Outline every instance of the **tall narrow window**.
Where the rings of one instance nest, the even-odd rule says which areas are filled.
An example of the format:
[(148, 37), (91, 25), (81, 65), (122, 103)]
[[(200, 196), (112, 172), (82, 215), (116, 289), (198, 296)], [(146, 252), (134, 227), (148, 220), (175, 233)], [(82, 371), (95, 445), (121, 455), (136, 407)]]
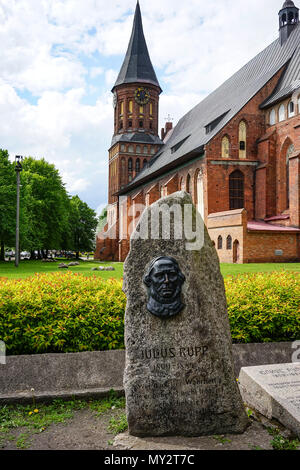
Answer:
[(229, 158), (229, 149), (230, 145), (229, 138), (226, 136), (224, 136), (222, 140), (222, 158)]
[(129, 158), (128, 163), (128, 171), (131, 172), (132, 172), (133, 165), (132, 158)]
[(246, 158), (246, 148), (247, 134), (247, 130), (246, 123), (243, 121), (241, 121), (239, 125), (239, 158), (244, 159)]
[(286, 208), (289, 209), (290, 201), (290, 180), (289, 176), (290, 158), (291, 155), (294, 151), (294, 144), (290, 145), (287, 151), (286, 162)]
[(271, 113), (270, 111), (269, 119), (269, 123), (270, 125), (274, 125), (276, 122), (276, 113), (275, 109), (272, 109)]
[(242, 172), (238, 170), (237, 170), (232, 173), (231, 174), (229, 178), (229, 202), (230, 210), (239, 209), (244, 207), (244, 176)]
[(136, 162), (136, 173), (139, 173), (140, 171), (140, 159), (137, 159)]
[(218, 238), (218, 243), (217, 245), (218, 249), (222, 249), (223, 245), (223, 240), (221, 234)]
[(153, 105), (154, 104), (150, 103), (150, 116), (154, 115), (153, 114)]
[(232, 238), (229, 234), (226, 241), (226, 248), (227, 250), (231, 250), (232, 248)]
[(285, 106), (282, 104), (279, 108), (278, 115), (279, 113), (279, 122), (281, 122), (285, 120), (286, 118)]
[(129, 108), (129, 113), (132, 114), (133, 110), (133, 102), (131, 99), (129, 102), (128, 110)]
[(144, 159), (143, 164), (143, 168), (146, 167), (147, 163), (147, 159)]
[(122, 101), (120, 105), (120, 115), (123, 115), (124, 113), (124, 102)]
[(289, 118), (294, 116), (295, 114), (295, 106), (293, 101), (290, 101), (288, 105), (288, 116)]
[(186, 190), (190, 195), (191, 193), (191, 178), (190, 174), (187, 175), (186, 186)]
[(125, 158), (122, 158), (121, 161), (121, 185), (123, 188), (126, 183), (126, 163)]
[(144, 107), (142, 106), (140, 106), (139, 109), (140, 114), (143, 115), (144, 111)]
[(141, 153), (141, 148), (138, 144), (136, 147), (136, 153)]

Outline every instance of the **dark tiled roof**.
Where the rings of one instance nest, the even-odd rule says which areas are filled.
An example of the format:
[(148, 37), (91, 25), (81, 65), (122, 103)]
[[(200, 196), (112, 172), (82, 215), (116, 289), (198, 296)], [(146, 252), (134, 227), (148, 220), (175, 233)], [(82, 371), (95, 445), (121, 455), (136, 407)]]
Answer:
[(127, 52), (117, 80), (113, 88), (113, 91), (116, 86), (127, 83), (147, 83), (155, 85), (160, 88), (149, 54), (144, 35), (140, 7), (138, 2), (137, 4), (134, 19), (133, 28)]
[(286, 0), (283, 5), (282, 9), (289, 7), (295, 7), (295, 5), (293, 1), (291, 0)]
[[(156, 174), (158, 170), (176, 163), (180, 164), (187, 154), (194, 155), (203, 150), (203, 146), (209, 142), (259, 91), (281, 68), (289, 63), (288, 67), (282, 78), (281, 83), (284, 88), (289, 86), (299, 77), (300, 55), (300, 23), (292, 33), (285, 43), (281, 46), (279, 38), (272, 43), (212, 93), (180, 119), (169, 140), (132, 182), (124, 191), (130, 191), (132, 187), (136, 187), (139, 181), (151, 180), (152, 175)], [(210, 133), (206, 133), (206, 126), (221, 117), (225, 113), (227, 113)], [(186, 139), (176, 152), (172, 152), (172, 147)]]
[[(293, 55), (289, 63), (288, 67), (271, 96), (261, 105), (261, 108), (265, 108), (270, 106), (283, 99), (291, 95), (296, 90), (300, 89), (300, 40), (298, 46)], [(298, 25), (297, 29), (299, 30), (300, 26)], [(299, 40), (299, 33), (298, 38)]]
[(156, 135), (148, 134), (140, 132), (135, 132), (137, 133), (130, 133), (118, 134), (113, 136), (111, 146), (115, 145), (117, 142), (138, 143), (147, 143), (154, 144), (163, 145), (163, 143), (161, 139)]

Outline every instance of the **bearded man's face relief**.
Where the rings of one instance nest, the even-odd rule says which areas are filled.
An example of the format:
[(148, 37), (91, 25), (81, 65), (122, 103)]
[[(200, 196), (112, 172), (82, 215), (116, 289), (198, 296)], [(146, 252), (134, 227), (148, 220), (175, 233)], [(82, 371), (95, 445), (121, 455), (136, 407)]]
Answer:
[(181, 301), (181, 289), (184, 282), (185, 278), (181, 271), (177, 262), (174, 258), (166, 257), (155, 258), (151, 263), (147, 272), (144, 278), (144, 282), (148, 288), (149, 297), (147, 307), (152, 314), (162, 317), (170, 317), (178, 314), (182, 310), (184, 306)]

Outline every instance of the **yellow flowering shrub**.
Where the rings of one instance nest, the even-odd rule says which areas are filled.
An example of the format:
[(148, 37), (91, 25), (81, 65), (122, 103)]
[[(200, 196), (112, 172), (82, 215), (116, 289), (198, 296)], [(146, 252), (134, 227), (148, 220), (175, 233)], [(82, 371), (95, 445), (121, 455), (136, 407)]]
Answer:
[[(124, 348), (124, 315), (126, 303), (125, 295), (122, 290), (122, 281), (112, 280), (103, 280), (97, 276), (88, 277), (78, 274), (69, 272), (65, 273), (37, 274), (31, 278), (16, 280), (0, 279), (0, 339), (6, 343), (7, 353), (11, 355), (45, 353), (93, 351)], [(229, 318), (233, 342), (237, 343), (291, 341), (300, 339), (300, 292), (299, 273), (281, 272), (252, 274), (225, 278), (225, 284)]]
[(86, 277), (75, 273), (67, 273), (37, 274), (31, 278), (16, 280), (0, 279), (0, 338), (6, 343), (7, 353), (12, 355), (57, 352), (73, 352), (114, 349), (124, 349), (124, 315), (126, 299), (122, 289), (122, 281), (112, 280), (103, 280), (95, 276)]
[(233, 342), (238, 343), (252, 343), (292, 341), (300, 339), (300, 277), (299, 273), (287, 271), (280, 271), (268, 273), (259, 273), (225, 278), (225, 285), (228, 307), (228, 311)]

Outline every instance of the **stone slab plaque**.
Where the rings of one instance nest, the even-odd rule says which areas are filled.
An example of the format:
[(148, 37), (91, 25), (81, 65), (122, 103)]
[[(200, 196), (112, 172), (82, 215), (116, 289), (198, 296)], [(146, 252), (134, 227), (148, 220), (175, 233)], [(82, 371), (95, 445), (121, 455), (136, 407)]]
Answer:
[[(127, 297), (125, 321), (125, 335), (126, 357), (124, 380), (129, 434), (136, 436), (196, 436), (229, 433), (240, 433), (244, 431), (248, 423), (233, 368), (231, 339), (223, 278), (220, 272), (218, 256), (201, 218), (187, 193), (179, 192), (160, 200), (145, 210), (136, 229), (131, 238), (130, 252), (124, 264), (124, 291)], [(148, 222), (152, 228), (151, 235), (148, 239), (140, 237)], [(161, 222), (154, 214), (169, 208), (174, 215), (169, 217), (163, 212)], [(181, 225), (189, 220), (194, 228), (194, 235), (188, 234), (191, 228)], [(186, 210), (190, 206), (192, 213), (190, 220)], [(185, 215), (178, 225), (180, 214)], [(180, 226), (184, 233), (180, 239)], [(166, 222), (171, 220), (169, 230)], [(193, 238), (195, 246), (190, 243)]]
[(242, 368), (240, 373), (239, 380), (242, 397), (249, 407), (255, 409), (268, 418), (275, 418), (285, 426), (291, 430), (300, 438), (300, 363), (289, 363), (285, 364), (280, 364)]

